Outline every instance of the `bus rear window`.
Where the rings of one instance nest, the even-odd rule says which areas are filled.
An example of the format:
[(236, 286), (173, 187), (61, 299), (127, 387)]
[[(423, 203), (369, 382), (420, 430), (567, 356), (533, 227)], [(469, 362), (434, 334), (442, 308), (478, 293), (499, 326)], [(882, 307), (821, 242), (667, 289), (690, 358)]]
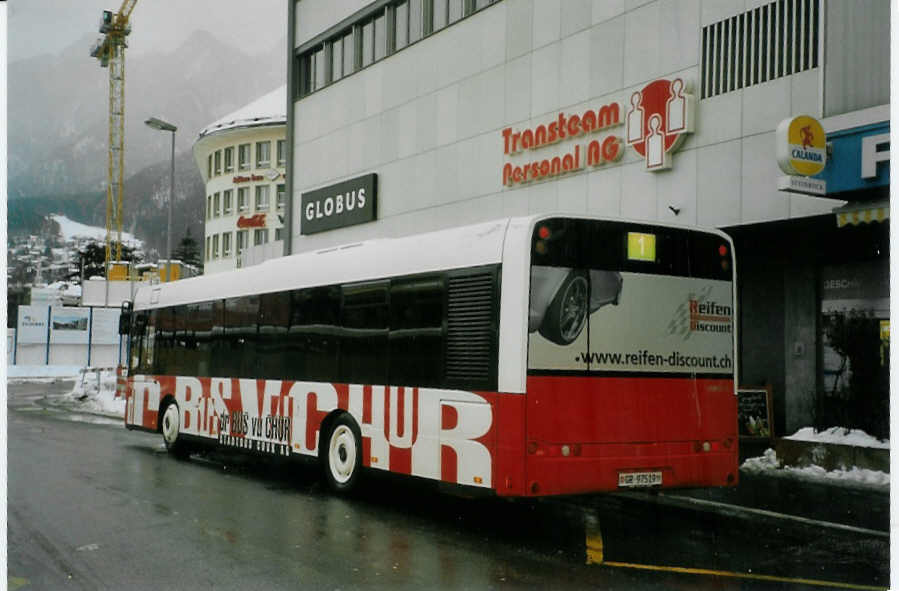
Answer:
[(725, 280), (732, 280), (733, 267), (732, 254), (728, 241), (709, 233), (633, 223), (561, 218), (552, 218), (538, 223), (532, 236), (531, 265), (542, 266), (612, 270), (639, 273)]

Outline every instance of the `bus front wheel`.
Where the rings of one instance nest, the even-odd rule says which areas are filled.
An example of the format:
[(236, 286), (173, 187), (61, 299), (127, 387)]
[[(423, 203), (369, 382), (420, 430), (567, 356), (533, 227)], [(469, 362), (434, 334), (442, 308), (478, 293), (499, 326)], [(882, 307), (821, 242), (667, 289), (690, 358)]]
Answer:
[(334, 420), (329, 428), (325, 444), (321, 451), (320, 457), (325, 479), (332, 490), (339, 493), (347, 493), (354, 489), (358, 482), (362, 461), (362, 449), (360, 429), (350, 414), (341, 412)]
[(165, 408), (163, 412), (160, 427), (165, 445), (168, 452), (178, 459), (186, 459), (189, 455), (189, 451), (180, 433), (180, 414), (178, 404), (172, 401)]

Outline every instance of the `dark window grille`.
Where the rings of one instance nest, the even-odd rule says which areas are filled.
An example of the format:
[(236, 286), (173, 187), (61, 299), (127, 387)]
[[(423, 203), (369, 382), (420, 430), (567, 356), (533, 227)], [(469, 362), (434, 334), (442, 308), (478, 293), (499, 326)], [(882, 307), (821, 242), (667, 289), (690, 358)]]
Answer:
[(708, 98), (815, 68), (819, 66), (820, 0), (778, 0), (703, 27), (701, 35), (701, 98)]

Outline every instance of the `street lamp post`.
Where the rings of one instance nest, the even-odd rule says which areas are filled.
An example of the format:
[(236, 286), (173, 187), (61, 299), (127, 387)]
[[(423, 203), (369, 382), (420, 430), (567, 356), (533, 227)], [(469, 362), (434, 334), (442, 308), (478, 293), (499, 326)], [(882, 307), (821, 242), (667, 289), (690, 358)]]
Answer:
[(166, 254), (167, 258), (166, 277), (166, 281), (171, 281), (171, 260), (172, 254), (171, 245), (172, 239), (171, 235), (172, 231), (172, 214), (174, 195), (174, 176), (175, 154), (175, 134), (177, 127), (158, 118), (152, 117), (145, 121), (145, 124), (154, 129), (172, 132), (171, 139), (171, 157), (170, 180), (170, 190), (168, 204), (167, 235)]

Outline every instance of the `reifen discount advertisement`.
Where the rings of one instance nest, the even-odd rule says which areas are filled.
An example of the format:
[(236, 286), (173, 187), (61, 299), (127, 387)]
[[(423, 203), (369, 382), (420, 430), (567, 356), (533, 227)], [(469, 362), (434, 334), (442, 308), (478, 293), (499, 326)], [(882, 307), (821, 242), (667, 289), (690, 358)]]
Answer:
[(529, 359), (528, 364), (530, 370), (577, 370), (595, 372), (619, 372), (729, 374), (733, 372), (733, 306), (732, 283), (720, 280), (624, 272), (533, 266), (531, 275)]

